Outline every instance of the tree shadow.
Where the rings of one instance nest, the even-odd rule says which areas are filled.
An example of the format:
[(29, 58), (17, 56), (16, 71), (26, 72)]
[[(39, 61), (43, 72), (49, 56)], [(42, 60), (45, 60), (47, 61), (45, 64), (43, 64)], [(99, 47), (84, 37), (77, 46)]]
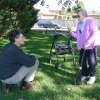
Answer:
[(93, 86), (93, 88), (89, 88), (84, 91), (84, 96), (90, 99), (87, 100), (100, 100), (100, 94), (99, 96), (100, 91), (100, 87), (96, 86)]
[[(74, 83), (75, 78), (76, 76), (75, 69), (71, 67), (71, 65), (67, 63), (69, 63), (72, 61), (68, 60), (69, 61), (65, 64), (62, 64), (60, 68), (61, 69), (56, 69), (52, 63), (51, 65), (48, 61), (48, 59), (50, 51), (52, 40), (51, 41), (52, 37), (53, 36), (48, 36), (48, 34), (43, 34), (33, 33), (28, 36), (27, 35), (27, 40), (25, 45), (22, 46), (24, 47), (22, 47), (26, 53), (31, 54), (31, 53), (35, 53), (37, 56), (40, 62), (37, 74), (37, 76), (35, 78), (35, 82), (37, 82), (38, 83), (40, 87), (36, 87), (38, 88), (35, 90), (24, 91), (20, 91), (18, 88), (14, 87), (14, 92), (8, 95), (9, 96), (3, 96), (5, 95), (0, 93), (0, 97), (4, 98), (0, 100), (18, 100), (18, 98), (23, 98), (23, 100), (27, 100), (27, 99), (31, 100), (35, 99), (33, 100), (59, 100), (60, 96), (61, 95), (65, 95), (67, 94), (62, 91), (64, 91), (63, 88), (65, 87), (62, 87), (70, 84), (73, 85)], [(49, 84), (45, 84), (41, 83), (45, 79), (44, 74), (47, 78), (48, 76), (48, 79), (52, 80), (52, 84), (56, 87), (54, 89), (49, 86)], [(44, 75), (41, 76), (42, 72)], [(38, 73), (41, 73), (40, 76)], [(0, 47), (1, 49), (3, 46), (2, 44), (2, 47)], [(55, 89), (59, 89), (59, 91), (57, 90)], [(40, 81), (40, 85), (39, 83)]]

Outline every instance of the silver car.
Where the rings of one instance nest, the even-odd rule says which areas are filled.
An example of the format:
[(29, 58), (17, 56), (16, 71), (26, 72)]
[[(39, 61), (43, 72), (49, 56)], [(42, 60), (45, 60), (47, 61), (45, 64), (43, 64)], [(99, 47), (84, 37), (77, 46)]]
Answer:
[(51, 21), (45, 21), (41, 22), (38, 22), (38, 26), (45, 28), (58, 28), (58, 29), (62, 27), (61, 25), (55, 22)]

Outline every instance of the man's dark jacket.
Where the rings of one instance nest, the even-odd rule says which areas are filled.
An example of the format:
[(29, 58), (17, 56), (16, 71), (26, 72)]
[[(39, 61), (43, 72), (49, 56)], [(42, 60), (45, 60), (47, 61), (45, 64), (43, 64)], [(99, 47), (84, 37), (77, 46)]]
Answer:
[(12, 76), (17, 72), (18, 72), (19, 69), (24, 65), (28, 67), (30, 67), (35, 64), (36, 60), (37, 59), (33, 56), (27, 55), (21, 50), (23, 49), (21, 49), (14, 44), (12, 43), (7, 44), (4, 48), (3, 53), (0, 59), (0, 79), (3, 80), (8, 78)]

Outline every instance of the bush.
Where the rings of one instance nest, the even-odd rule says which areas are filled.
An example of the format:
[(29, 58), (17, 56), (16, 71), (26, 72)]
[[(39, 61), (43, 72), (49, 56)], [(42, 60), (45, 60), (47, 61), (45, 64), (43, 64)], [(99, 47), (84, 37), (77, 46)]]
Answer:
[(0, 3), (0, 34), (1, 36), (5, 33), (10, 29), (15, 28), (21, 28), (24, 32), (28, 32), (30, 29), (34, 24), (35, 23), (37, 22), (37, 15), (38, 11), (34, 9), (33, 5), (39, 0), (37, 0), (33, 1), (35, 0), (1, 0)]

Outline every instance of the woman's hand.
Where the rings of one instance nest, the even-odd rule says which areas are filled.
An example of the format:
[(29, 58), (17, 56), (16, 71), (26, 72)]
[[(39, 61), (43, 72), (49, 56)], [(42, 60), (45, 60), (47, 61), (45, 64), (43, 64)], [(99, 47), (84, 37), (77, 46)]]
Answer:
[(88, 49), (89, 43), (85, 43), (83, 47), (86, 51), (87, 47)]
[(72, 27), (68, 26), (67, 25), (68, 32), (72, 33)]

